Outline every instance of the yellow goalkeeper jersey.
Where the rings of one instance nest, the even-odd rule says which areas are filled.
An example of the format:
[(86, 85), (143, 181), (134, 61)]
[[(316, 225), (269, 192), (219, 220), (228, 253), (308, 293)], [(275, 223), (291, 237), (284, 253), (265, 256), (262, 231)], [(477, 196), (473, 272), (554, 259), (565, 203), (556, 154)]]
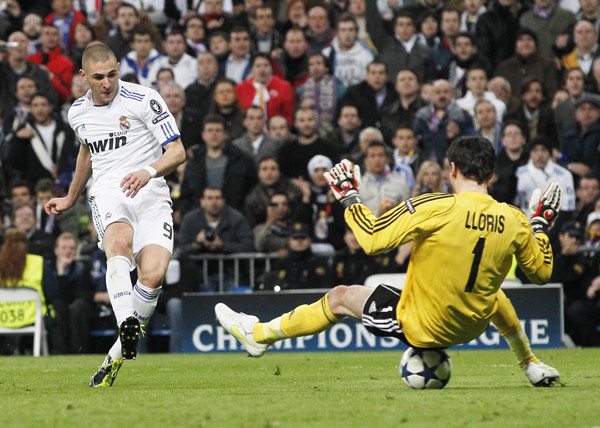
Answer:
[(345, 210), (345, 218), (363, 249), (369, 254), (378, 254), (410, 241), (414, 242), (406, 280), (397, 309), (397, 318), (409, 342), (418, 347), (447, 347), (469, 341), (480, 336), (488, 326), (490, 318), (497, 308), (497, 292), (511, 266), (513, 254), (530, 280), (537, 284), (544, 284), (552, 274), (553, 258), (548, 238), (544, 233), (533, 234), (529, 220), (521, 210), (508, 204), (496, 202), (490, 195), (469, 192), (454, 195), (438, 193), (427, 194), (407, 200), (377, 219), (365, 205), (355, 204)]

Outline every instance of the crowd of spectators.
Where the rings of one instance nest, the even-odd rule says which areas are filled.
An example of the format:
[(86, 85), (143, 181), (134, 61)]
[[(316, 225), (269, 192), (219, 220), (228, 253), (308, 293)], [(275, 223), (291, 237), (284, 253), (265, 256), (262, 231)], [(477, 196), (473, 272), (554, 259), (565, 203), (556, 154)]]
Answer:
[[(370, 274), (406, 271), (410, 245), (377, 257), (366, 256), (344, 223), (342, 207), (337, 204), (321, 174), (342, 158), (349, 158), (362, 168), (361, 199), (378, 216), (410, 197), (432, 192), (452, 192), (445, 155), (450, 142), (463, 135), (480, 135), (489, 140), (497, 152), (497, 168), (489, 190), (496, 199), (526, 209), (532, 191), (558, 180), (564, 191), (563, 211), (551, 235), (556, 261), (554, 280), (565, 286), (566, 331), (578, 345), (597, 345), (600, 317), (600, 229), (600, 0), (160, 0), (49, 1), (0, 0), (0, 179), (2, 236), (9, 227), (26, 234), (29, 252), (45, 257), (44, 290), (60, 333), (52, 339), (53, 352), (87, 352), (89, 328), (110, 324), (110, 304), (103, 281), (106, 261), (96, 242), (86, 199), (60, 218), (44, 213), (42, 206), (49, 198), (66, 193), (72, 178), (79, 145), (65, 117), (72, 102), (86, 95), (87, 83), (79, 73), (83, 50), (91, 43), (105, 42), (120, 60), (120, 79), (158, 89), (178, 123), (188, 162), (166, 179), (172, 192), (179, 280), (166, 286), (159, 307), (173, 326), (179, 322), (182, 292), (216, 290), (221, 279), (226, 291), (232, 287), (233, 273), (228, 265), (219, 279), (217, 264), (208, 263), (207, 274), (195, 255), (252, 252), (277, 253), (279, 257), (270, 273), (257, 273), (259, 289), (314, 288), (361, 282)], [(174, 337), (171, 344), (176, 351), (181, 338)]]

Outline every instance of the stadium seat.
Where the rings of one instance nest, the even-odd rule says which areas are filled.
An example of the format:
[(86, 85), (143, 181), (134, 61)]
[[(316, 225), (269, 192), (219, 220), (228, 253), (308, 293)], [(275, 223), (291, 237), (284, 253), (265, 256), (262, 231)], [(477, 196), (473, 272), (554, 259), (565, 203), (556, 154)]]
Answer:
[(378, 274), (372, 275), (366, 278), (364, 285), (365, 287), (374, 288), (381, 284), (385, 284), (402, 290), (406, 279), (406, 273), (399, 273), (397, 274)]
[(18, 287), (9, 289), (5, 288), (0, 288), (0, 302), (17, 302), (36, 301), (36, 309), (35, 322), (33, 326), (28, 326), (20, 328), (10, 328), (0, 327), (0, 335), (6, 335), (15, 334), (20, 335), (29, 334), (33, 334), (34, 338), (33, 343), (33, 357), (40, 357), (40, 349), (44, 356), (48, 356), (48, 346), (44, 319), (42, 315), (42, 305), (39, 293), (33, 289), (25, 287)]

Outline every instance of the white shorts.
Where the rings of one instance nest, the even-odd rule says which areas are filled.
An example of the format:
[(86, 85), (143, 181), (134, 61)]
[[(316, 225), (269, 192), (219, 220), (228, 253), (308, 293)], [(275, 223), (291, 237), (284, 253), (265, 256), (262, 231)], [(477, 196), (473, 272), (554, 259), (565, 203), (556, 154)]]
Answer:
[(99, 248), (103, 249), (102, 242), (105, 230), (111, 224), (115, 222), (124, 222), (130, 224), (133, 228), (134, 233), (133, 240), (133, 249), (134, 257), (146, 246), (152, 244), (162, 246), (172, 254), (174, 236), (172, 210), (172, 204), (169, 189), (164, 179), (152, 179), (147, 185), (142, 188), (134, 198), (126, 197), (120, 188), (115, 186), (118, 182), (111, 184), (95, 183), (90, 190), (88, 199), (91, 207), (93, 221), (98, 234)]

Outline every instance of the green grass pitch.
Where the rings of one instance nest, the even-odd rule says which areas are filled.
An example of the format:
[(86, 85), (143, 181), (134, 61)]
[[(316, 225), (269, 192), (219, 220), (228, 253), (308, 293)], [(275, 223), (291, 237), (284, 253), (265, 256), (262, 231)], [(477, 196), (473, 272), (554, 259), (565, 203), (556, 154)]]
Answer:
[(0, 427), (87, 427), (92, 428), (169, 427), (303, 427), (545, 427), (600, 427), (600, 349), (568, 350), (538, 350), (537, 355), (560, 370), (563, 385), (550, 388), (533, 388), (518, 368), (510, 351), (449, 351), (453, 364), (452, 377), (446, 389), (417, 391), (406, 388), (397, 370), (402, 352), (321, 353), (267, 354), (261, 359), (246, 358), (243, 354), (197, 355), (148, 354), (126, 362), (112, 388), (92, 389), (86, 384), (103, 357), (98, 355), (37, 358), (25, 357), (0, 357)]

